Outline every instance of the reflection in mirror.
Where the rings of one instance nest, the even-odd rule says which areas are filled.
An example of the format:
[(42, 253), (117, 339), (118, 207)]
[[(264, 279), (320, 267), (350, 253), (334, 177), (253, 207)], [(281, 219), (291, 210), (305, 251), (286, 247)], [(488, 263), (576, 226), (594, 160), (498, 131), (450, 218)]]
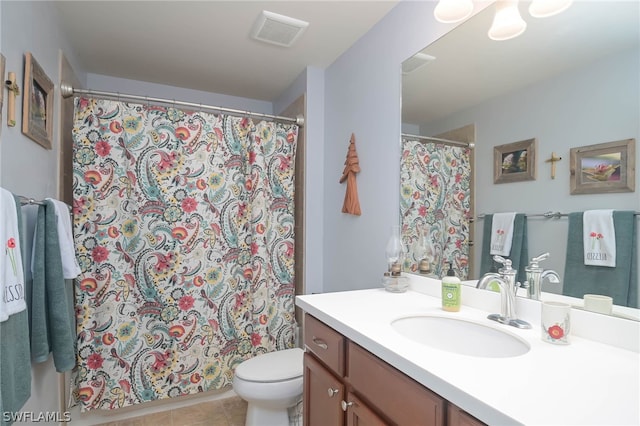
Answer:
[(447, 270), (446, 265), (451, 264), (460, 279), (467, 279), (471, 262), (469, 248), (472, 195), (471, 190), (472, 163), (471, 148), (466, 144), (456, 144), (445, 142), (440, 137), (435, 140), (403, 135), (400, 174), (401, 191), (400, 202), (400, 213), (403, 245), (407, 248), (403, 270), (441, 277)]
[[(487, 35), (495, 9), (488, 7), (403, 63), (402, 115), (402, 133), (423, 136), (438, 136), (470, 124), (475, 126), (474, 173), (475, 210), (470, 209), (478, 224), (470, 234), (471, 252), (480, 260), (483, 235), (483, 215), (503, 212), (520, 212), (528, 215), (528, 246), (530, 258), (546, 252), (551, 253), (542, 266), (557, 272), (561, 279), (558, 284), (547, 280), (542, 284), (543, 298), (562, 297), (568, 241), (568, 213), (602, 209), (638, 211), (640, 200), (637, 191), (621, 193), (606, 192), (576, 195), (570, 193), (570, 149), (615, 141), (640, 138), (640, 90), (640, 3), (621, 1), (595, 2), (576, 2), (562, 14), (542, 19), (532, 18), (527, 11), (530, 2), (520, 0), (520, 13), (527, 22), (527, 29), (521, 36), (505, 41), (492, 41)], [(535, 138), (537, 142), (534, 180), (494, 184), (494, 147)], [(638, 310), (613, 305), (613, 315), (638, 318)], [(469, 270), (469, 279), (477, 279), (481, 271), (477, 261)], [(640, 241), (636, 238), (632, 259), (638, 263)], [(575, 306), (584, 308), (583, 297), (566, 299)], [(631, 164), (640, 162), (640, 150), (636, 149)], [(629, 282), (637, 290), (637, 273)], [(544, 216), (549, 210), (562, 215)], [(638, 228), (638, 214), (634, 225)]]

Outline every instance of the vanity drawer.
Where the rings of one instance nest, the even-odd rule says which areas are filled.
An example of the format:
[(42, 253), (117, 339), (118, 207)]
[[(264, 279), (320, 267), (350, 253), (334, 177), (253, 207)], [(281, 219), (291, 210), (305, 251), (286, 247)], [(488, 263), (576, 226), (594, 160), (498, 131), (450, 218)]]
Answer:
[(344, 360), (345, 344), (345, 338), (340, 334), (320, 321), (309, 315), (305, 315), (305, 319), (304, 342), (307, 349), (315, 354), (319, 360), (320, 360), (338, 375), (343, 377), (345, 364)]
[(401, 372), (354, 343), (349, 342), (347, 355), (348, 361), (347, 375), (348, 381), (356, 392), (369, 406), (374, 407), (394, 424), (403, 425), (443, 426), (444, 422), (445, 400)]

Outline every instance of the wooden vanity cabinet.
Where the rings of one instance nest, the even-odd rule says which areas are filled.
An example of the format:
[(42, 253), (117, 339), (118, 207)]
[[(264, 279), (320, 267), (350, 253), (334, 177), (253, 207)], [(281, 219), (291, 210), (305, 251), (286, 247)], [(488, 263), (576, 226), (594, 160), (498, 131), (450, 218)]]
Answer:
[(334, 425), (339, 426), (344, 425), (344, 413), (341, 404), (345, 394), (345, 388), (342, 382), (317, 361), (309, 352), (304, 354), (304, 392), (303, 413), (305, 425)]
[(384, 425), (431, 426), (482, 426), (477, 420), (385, 362), (310, 315), (306, 314), (304, 338), (306, 350), (304, 358), (304, 396), (303, 417), (305, 426), (380, 426)]
[(462, 410), (458, 407), (449, 402), (447, 410), (447, 426), (484, 426), (484, 423)]
[(405, 425), (418, 425), (439, 426), (444, 425), (444, 419), (445, 401), (440, 397), (406, 375), (370, 353), (353, 342), (348, 342), (347, 360), (347, 375), (346, 380), (353, 389), (373, 407), (392, 422), (392, 424)]
[(304, 386), (303, 413), (304, 425), (315, 426), (343, 426), (345, 422), (345, 415), (341, 404), (345, 397), (345, 387), (343, 378), (345, 369), (345, 338), (334, 330), (309, 315), (305, 315), (304, 330), (304, 340), (306, 351), (304, 358)]
[(389, 425), (381, 418), (352, 392), (348, 392), (344, 405), (346, 409), (345, 413), (347, 418), (346, 423), (347, 426), (384, 426)]

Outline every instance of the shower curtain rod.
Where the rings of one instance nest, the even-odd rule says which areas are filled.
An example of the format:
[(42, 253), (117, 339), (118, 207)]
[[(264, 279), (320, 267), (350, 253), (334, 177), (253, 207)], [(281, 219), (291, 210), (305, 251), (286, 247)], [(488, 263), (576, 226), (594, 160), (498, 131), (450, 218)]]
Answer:
[(236, 116), (266, 119), (287, 123), (292, 123), (301, 127), (304, 126), (304, 118), (301, 114), (294, 118), (253, 112), (189, 102), (179, 101), (172, 99), (157, 98), (153, 97), (128, 94), (123, 94), (116, 92), (111, 92), (99, 91), (75, 88), (70, 84), (63, 82), (60, 86), (62, 98), (68, 98), (76, 94), (94, 96), (102, 98), (108, 98), (120, 100), (129, 100), (174, 105), (192, 108), (198, 110), (212, 110), (225, 113)]
[(425, 136), (409, 134), (405, 133), (401, 133), (401, 136), (406, 138), (413, 139), (420, 141), (425, 141), (438, 142), (449, 145), (469, 147), (470, 148), (474, 148), (475, 144), (472, 142), (467, 142), (455, 141), (447, 139)]

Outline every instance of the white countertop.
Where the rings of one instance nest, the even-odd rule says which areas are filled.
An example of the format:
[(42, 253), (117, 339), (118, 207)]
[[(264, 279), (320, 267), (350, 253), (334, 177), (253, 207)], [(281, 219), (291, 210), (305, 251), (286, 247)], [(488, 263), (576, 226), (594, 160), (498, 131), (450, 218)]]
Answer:
[[(296, 305), (438, 394), (489, 425), (640, 425), (640, 353), (572, 335), (570, 345), (562, 346), (542, 342), (540, 325), (532, 321), (533, 329), (521, 330), (486, 319), (487, 314), (497, 310), (483, 310), (463, 305), (460, 312), (449, 313), (442, 310), (439, 298), (411, 290), (398, 294), (390, 293), (381, 288), (376, 289), (297, 296)], [(392, 319), (413, 315), (438, 315), (471, 320), (515, 334), (528, 342), (531, 348), (527, 354), (509, 358), (480, 358), (442, 351), (413, 341), (394, 331), (391, 326)]]

